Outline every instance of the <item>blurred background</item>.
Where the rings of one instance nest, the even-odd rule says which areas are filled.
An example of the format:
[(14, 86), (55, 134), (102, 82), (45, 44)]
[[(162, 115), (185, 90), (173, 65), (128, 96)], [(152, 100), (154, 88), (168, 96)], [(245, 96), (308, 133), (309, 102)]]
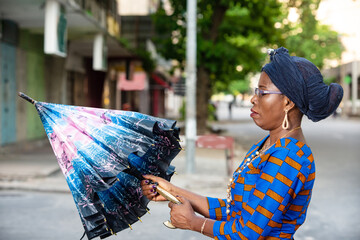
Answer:
[[(0, 0), (0, 64), (1, 89), (0, 116), (0, 145), (42, 138), (46, 135), (34, 109), (16, 96), (21, 91), (39, 101), (137, 111), (155, 116), (183, 120), (185, 111), (185, 83), (186, 1), (174, 0), (107, 0), (103, 1), (89, 0), (59, 0), (55, 1), (33, 0)], [(360, 2), (355, 0), (287, 0), (251, 1), (226, 1), (222, 3), (198, 0), (197, 20), (197, 116), (199, 133), (206, 131), (206, 121), (216, 119), (215, 110), (219, 102), (226, 102), (229, 108), (233, 106), (247, 106), (262, 66), (269, 60), (266, 54), (267, 48), (287, 47), (291, 54), (307, 58), (320, 68), (327, 83), (336, 82), (341, 84), (345, 91), (344, 99), (338, 112), (342, 116), (359, 115), (359, 67), (360, 47), (359, 21)]]
[[(24, 186), (34, 179), (47, 181), (57, 176), (49, 166), (48, 174), (40, 176), (28, 173), (56, 161), (50, 149), (43, 126), (34, 107), (16, 96), (21, 91), (39, 101), (73, 105), (137, 111), (146, 114), (178, 120), (180, 128), (184, 129), (186, 106), (186, 28), (187, 8), (185, 0), (0, 0), (0, 190), (1, 215), (8, 216), (16, 212), (17, 204), (24, 204), (24, 196), (38, 203), (38, 193), (23, 192)], [(197, 61), (196, 114), (198, 135), (209, 133), (232, 136), (235, 140), (235, 153), (237, 163), (241, 160), (245, 150), (265, 134), (255, 127), (249, 116), (250, 99), (259, 78), (261, 67), (268, 62), (267, 49), (285, 46), (291, 54), (309, 59), (320, 69), (327, 84), (340, 83), (344, 89), (344, 97), (339, 108), (331, 118), (315, 125), (305, 120), (304, 128), (313, 151), (317, 153), (317, 191), (310, 209), (309, 224), (300, 229), (298, 239), (360, 239), (359, 223), (360, 179), (359, 175), (360, 113), (359, 87), (360, 69), (360, 0), (269, 0), (265, 1), (231, 0), (221, 1), (197, 0)], [(198, 150), (196, 154), (199, 159), (194, 177), (201, 182), (196, 176), (218, 168), (218, 163), (208, 164), (216, 155)], [(7, 225), (1, 230), (0, 239), (21, 239), (14, 237), (16, 230)], [(55, 202), (52, 192), (57, 192), (56, 186), (52, 185), (45, 191), (52, 193), (44, 198)], [(184, 157), (180, 156), (175, 164), (182, 170)], [(217, 174), (220, 180), (226, 178), (225, 164), (223, 170)], [(75, 208), (70, 203), (64, 206), (59, 203), (59, 210)], [(180, 235), (180, 239), (201, 239), (190, 235)], [(125, 239), (141, 239), (137, 234)], [(0, 218), (1, 225), (8, 222), (4, 218)], [(79, 236), (81, 225), (73, 235)], [(186, 186), (180, 175), (177, 180)], [(16, 193), (6, 192), (13, 189), (21, 191)], [(27, 170), (20, 170), (20, 166), (26, 166)], [(10, 205), (9, 198), (16, 205)], [(32, 239), (42, 239), (39, 235)], [(38, 189), (33, 186), (25, 189)]]

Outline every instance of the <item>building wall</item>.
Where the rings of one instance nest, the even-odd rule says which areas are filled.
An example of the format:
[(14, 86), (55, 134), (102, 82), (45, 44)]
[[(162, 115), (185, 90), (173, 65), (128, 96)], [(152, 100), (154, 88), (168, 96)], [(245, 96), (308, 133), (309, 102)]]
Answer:
[(15, 92), (17, 87), (16, 80), (16, 62), (17, 56), (16, 51), (16, 47), (18, 39), (18, 27), (16, 23), (12, 21), (6, 20), (1, 20), (0, 23), (1, 30), (0, 49), (0, 145), (11, 143), (16, 141), (16, 125), (15, 121), (16, 117), (16, 94)]
[[(78, 15), (86, 22), (80, 23), (88, 30), (79, 29), (78, 23), (71, 22), (69, 14), (68, 31), (69, 45), (67, 57), (63, 58), (44, 54), (44, 31), (38, 26), (31, 23), (42, 19), (42, 15), (34, 14), (36, 12), (30, 12), (25, 16), (18, 14), (9, 15), (11, 8), (4, 8), (5, 17), (13, 20), (0, 19), (1, 29), (0, 50), (0, 146), (12, 143), (18, 143), (22, 141), (37, 139), (46, 137), (44, 129), (35, 107), (17, 96), (18, 91), (23, 92), (36, 100), (64, 104), (72, 104), (96, 107), (102, 107), (102, 97), (104, 81), (108, 73), (92, 70), (92, 50), (87, 41), (82, 41), (81, 37), (92, 38), (90, 33), (98, 30), (102, 32), (106, 26), (99, 27), (106, 19), (106, 13), (111, 15), (117, 21), (115, 0), (101, 4), (91, 12), (101, 13), (101, 20), (93, 16), (88, 17), (81, 13)], [(114, 50), (120, 50), (120, 56), (124, 50), (126, 56), (130, 54), (121, 47), (117, 46)], [(84, 46), (75, 45), (74, 49), (70, 49), (71, 43), (77, 43), (84, 42)], [(25, 6), (21, 1), (17, 1), (20, 7)], [(71, 33), (76, 32), (76, 36), (71, 38)], [(108, 6), (112, 9), (102, 9)], [(66, 6), (71, 9), (70, 5)]]
[(16, 125), (14, 120), (16, 119), (16, 97), (15, 93), (16, 89), (16, 47), (12, 44), (1, 42), (0, 45), (0, 52), (1, 56), (0, 61), (0, 76), (1, 111), (1, 145), (14, 142), (16, 141)]
[[(45, 87), (44, 70), (45, 56), (43, 52), (43, 35), (32, 34), (27, 31), (20, 31), (19, 47), (25, 51), (26, 66), (21, 66), (19, 62), (18, 68), (24, 68), (26, 72), (26, 79), (21, 80), (26, 82), (26, 90), (25, 94), (29, 96), (38, 101), (46, 101)], [(26, 103), (26, 139), (37, 139), (43, 137), (45, 133), (44, 129), (37, 112), (33, 105)]]
[[(28, 95), (39, 101), (45, 101), (45, 93), (44, 70), (43, 68), (44, 64), (44, 55), (34, 52), (27, 52), (27, 86), (28, 84), (27, 91)], [(32, 105), (28, 104), (27, 111), (27, 121), (28, 125), (27, 132), (27, 139), (34, 139), (38, 138), (43, 137), (45, 133), (37, 112)]]
[(85, 60), (86, 71), (86, 75), (88, 86), (88, 96), (87, 103), (89, 107), (93, 107), (100, 108), (102, 107), (102, 98), (104, 86), (104, 84), (106, 76), (106, 72), (96, 71), (95, 72), (92, 68), (92, 59), (89, 58)]
[[(337, 83), (341, 84), (344, 90), (344, 94), (341, 106), (342, 110), (345, 115), (351, 115), (355, 114), (359, 115), (360, 111), (360, 102), (359, 98), (360, 94), (360, 71), (356, 69), (360, 69), (360, 61), (355, 61), (357, 62), (352, 62), (340, 65), (340, 66), (333, 68), (322, 70), (322, 73), (325, 79), (328, 78), (335, 78)], [(353, 98), (354, 91), (351, 89), (354, 88), (358, 90), (355, 94), (356, 99)], [(350, 79), (350, 82), (345, 81), (346, 77)]]
[[(27, 91), (27, 74), (26, 67), (27, 69), (26, 51), (20, 48), (17, 48), (17, 60), (16, 62), (17, 66), (16, 70), (17, 80), (16, 79), (17, 85), (17, 92), (21, 92), (26, 93)], [(22, 98), (18, 97), (16, 99), (16, 104), (17, 114), (16, 118), (17, 132), (17, 141), (23, 141), (27, 139), (27, 130), (26, 117), (28, 105)]]
[(63, 103), (64, 95), (66, 96), (66, 92), (64, 90), (64, 83), (66, 79), (67, 72), (65, 70), (65, 64), (66, 60), (64, 58), (46, 55), (44, 61), (45, 59), (46, 66), (44, 69), (44, 76), (45, 88), (46, 102), (57, 103)]
[(45, 89), (44, 68), (43, 39), (43, 35), (32, 34), (27, 31), (17, 29), (17, 25), (14, 23), (7, 25), (15, 29), (9, 32), (16, 32), (16, 36), (13, 41), (5, 42), (0, 43), (1, 55), (0, 53), (1, 97), (1, 101), (0, 105), (1, 113), (1, 127), (0, 145), (4, 145), (20, 141), (41, 138), (45, 136), (42, 124), (34, 106), (17, 97), (19, 91), (23, 92), (36, 100), (45, 101)]

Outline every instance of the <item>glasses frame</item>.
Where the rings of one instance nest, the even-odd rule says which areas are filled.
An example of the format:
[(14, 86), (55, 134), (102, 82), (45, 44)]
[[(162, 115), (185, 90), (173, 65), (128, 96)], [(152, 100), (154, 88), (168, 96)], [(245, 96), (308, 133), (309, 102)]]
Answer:
[(256, 88), (255, 89), (255, 95), (259, 96), (257, 97), (262, 97), (263, 95), (272, 94), (282, 94), (282, 92), (276, 91), (260, 90), (262, 89)]

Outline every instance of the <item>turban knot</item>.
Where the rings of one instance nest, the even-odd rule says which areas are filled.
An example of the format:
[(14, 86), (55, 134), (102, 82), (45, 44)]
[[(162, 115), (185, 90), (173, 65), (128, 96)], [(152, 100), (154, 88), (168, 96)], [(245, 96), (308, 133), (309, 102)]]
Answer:
[(281, 47), (278, 49), (272, 49), (268, 51), (270, 58), (270, 63), (266, 64), (262, 69), (269, 76), (271, 80), (280, 91), (292, 101), (293, 101), (300, 111), (308, 117), (312, 121), (316, 122), (327, 117), (333, 113), (341, 102), (343, 95), (343, 89), (339, 84), (333, 83), (328, 86), (323, 81), (323, 77), (318, 68), (311, 62), (304, 58), (289, 55), (287, 48)]

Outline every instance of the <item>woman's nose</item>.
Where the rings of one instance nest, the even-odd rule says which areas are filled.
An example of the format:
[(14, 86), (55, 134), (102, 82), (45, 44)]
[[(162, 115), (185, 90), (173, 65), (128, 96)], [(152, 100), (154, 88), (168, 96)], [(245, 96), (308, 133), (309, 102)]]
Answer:
[(251, 99), (250, 102), (254, 105), (255, 104), (256, 94), (254, 94)]

